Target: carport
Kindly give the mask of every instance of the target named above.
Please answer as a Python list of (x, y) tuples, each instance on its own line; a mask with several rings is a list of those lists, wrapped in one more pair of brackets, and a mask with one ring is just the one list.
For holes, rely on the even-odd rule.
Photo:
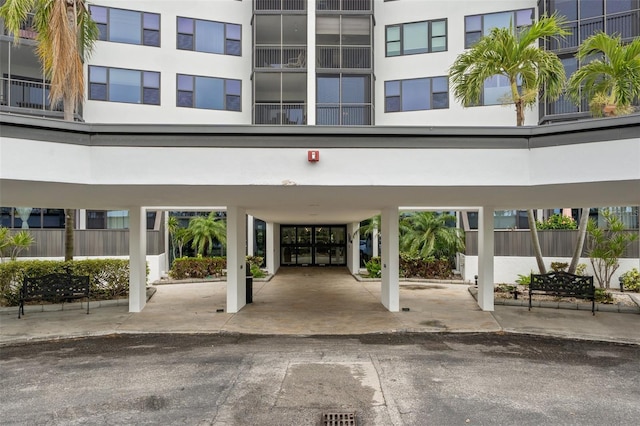
[[(293, 127), (252, 126), (136, 125), (71, 123), (1, 114), (2, 134), (0, 138), (0, 185), (2, 205), (129, 210), (131, 275), (129, 311), (141, 312), (145, 305), (145, 210), (174, 206), (197, 207), (222, 206), (227, 210), (227, 312), (238, 312), (245, 304), (246, 215), (251, 215), (267, 222), (267, 249), (268, 269), (275, 273), (279, 264), (279, 224), (344, 224), (352, 235), (360, 221), (381, 213), (382, 256), (381, 304), (391, 312), (399, 311), (398, 250), (398, 212), (403, 209), (463, 209), (479, 211), (479, 307), (486, 311), (493, 311), (493, 214), (494, 210), (580, 206), (640, 205), (640, 115), (535, 127), (344, 127), (298, 126)], [(347, 244), (347, 267), (353, 272), (357, 267), (357, 242)], [(310, 161), (310, 151), (315, 151), (320, 161)]]

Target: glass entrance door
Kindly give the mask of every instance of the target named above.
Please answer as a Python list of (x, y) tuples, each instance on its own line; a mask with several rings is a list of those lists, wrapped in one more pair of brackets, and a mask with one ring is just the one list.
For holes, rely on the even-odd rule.
[(342, 225), (281, 225), (281, 265), (300, 266), (342, 266), (346, 265), (346, 227)]

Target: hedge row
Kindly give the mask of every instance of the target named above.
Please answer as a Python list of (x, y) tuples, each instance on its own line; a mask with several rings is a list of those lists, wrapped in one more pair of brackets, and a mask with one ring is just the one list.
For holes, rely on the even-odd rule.
[(175, 259), (169, 274), (171, 278), (176, 279), (218, 277), (222, 275), (223, 271), (226, 267), (226, 257), (200, 257), (196, 258), (184, 257)]
[(437, 259), (432, 257), (426, 258), (422, 258), (417, 256), (413, 256), (406, 253), (400, 253), (400, 263), (399, 268), (400, 272), (400, 276), (405, 278), (416, 277), (434, 279), (448, 279), (453, 277), (453, 266), (449, 260), (445, 258)]
[(54, 273), (65, 273), (69, 272), (74, 275), (88, 275), (91, 287), (92, 300), (109, 299), (128, 296), (129, 284), (129, 261), (125, 259), (89, 259), (91, 260), (57, 261), (34, 260), (22, 261), (12, 261), (0, 264), (0, 306), (14, 306), (18, 305), (19, 293), (25, 276), (39, 276)]

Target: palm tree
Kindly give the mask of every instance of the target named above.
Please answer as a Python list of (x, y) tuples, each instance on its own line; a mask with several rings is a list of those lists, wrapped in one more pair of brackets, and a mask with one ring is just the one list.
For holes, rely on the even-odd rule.
[(432, 256), (438, 258), (443, 258), (452, 259), (457, 252), (464, 250), (465, 244), (463, 231), (459, 228), (450, 227), (447, 223), (455, 220), (455, 217), (449, 214), (440, 214), (432, 212), (416, 212), (403, 218), (400, 223), (400, 250), (419, 255), (424, 258)]
[(208, 216), (198, 216), (191, 219), (188, 228), (189, 235), (192, 240), (192, 248), (196, 249), (198, 255), (205, 255), (210, 253), (213, 247), (214, 240), (220, 242), (223, 246), (226, 245), (226, 220), (216, 217), (215, 212), (211, 212)]
[(564, 87), (565, 74), (562, 62), (554, 53), (540, 49), (536, 43), (540, 38), (562, 36), (568, 33), (562, 27), (563, 20), (554, 15), (550, 17), (544, 17), (529, 27), (517, 31), (512, 28), (494, 28), (489, 35), (482, 37), (472, 48), (458, 56), (448, 72), (454, 96), (466, 106), (479, 104), (485, 82), (488, 78), (499, 75), (507, 78), (510, 85), (509, 103), (515, 104), (517, 126), (524, 126), (524, 108), (535, 106), (540, 90), (545, 87), (544, 96), (550, 100), (559, 98)]
[(172, 248), (173, 258), (177, 258), (182, 257), (183, 253), (183, 248), (190, 238), (188, 229), (181, 227), (178, 219), (174, 216), (170, 216), (168, 220), (168, 229)]
[(567, 93), (571, 99), (578, 103), (583, 95), (589, 99), (591, 112), (596, 116), (609, 115), (621, 115), (633, 112), (633, 102), (640, 97), (640, 38), (636, 38), (627, 45), (623, 45), (620, 36), (613, 36), (603, 33), (597, 33), (586, 39), (579, 48), (576, 56), (582, 62), (594, 57), (596, 58), (581, 66), (571, 77), (568, 83)]
[[(25, 23), (31, 13), (33, 13), (34, 28), (37, 33), (37, 54), (42, 65), (45, 76), (51, 82), (50, 97), (50, 105), (54, 106), (62, 99), (64, 110), (64, 120), (73, 121), (77, 105), (84, 100), (84, 79), (83, 62), (91, 53), (99, 34), (97, 26), (91, 18), (85, 0), (6, 0), (0, 8), (0, 16), (4, 21), (5, 28), (14, 35), (14, 44), (19, 43), (19, 32), (21, 25)], [(75, 210), (65, 208), (65, 260), (73, 260), (73, 234)]]
[[(562, 93), (566, 79), (564, 68), (560, 59), (553, 53), (539, 48), (536, 43), (538, 39), (563, 36), (569, 33), (561, 27), (564, 21), (555, 14), (550, 17), (543, 17), (535, 23), (521, 31), (516, 31), (512, 28), (494, 28), (489, 35), (483, 37), (469, 50), (461, 54), (450, 68), (449, 73), (454, 96), (466, 106), (479, 104), (485, 81), (489, 78), (498, 75), (508, 78), (511, 90), (508, 100), (515, 105), (517, 126), (524, 126), (524, 112), (526, 107), (532, 107), (536, 104), (539, 92), (544, 88), (544, 96), (549, 100), (557, 99)], [(542, 258), (533, 210), (529, 208), (527, 212), (535, 255), (541, 274), (546, 272)]]

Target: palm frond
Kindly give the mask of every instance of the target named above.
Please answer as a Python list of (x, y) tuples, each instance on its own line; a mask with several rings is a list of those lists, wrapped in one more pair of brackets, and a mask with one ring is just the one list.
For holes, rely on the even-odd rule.
[(35, 6), (38, 0), (6, 0), (2, 6), (0, 6), (0, 16), (4, 21), (4, 25), (7, 31), (13, 35), (14, 44), (18, 44), (20, 39), (19, 34), (20, 27), (27, 19), (28, 15), (36, 9)]

